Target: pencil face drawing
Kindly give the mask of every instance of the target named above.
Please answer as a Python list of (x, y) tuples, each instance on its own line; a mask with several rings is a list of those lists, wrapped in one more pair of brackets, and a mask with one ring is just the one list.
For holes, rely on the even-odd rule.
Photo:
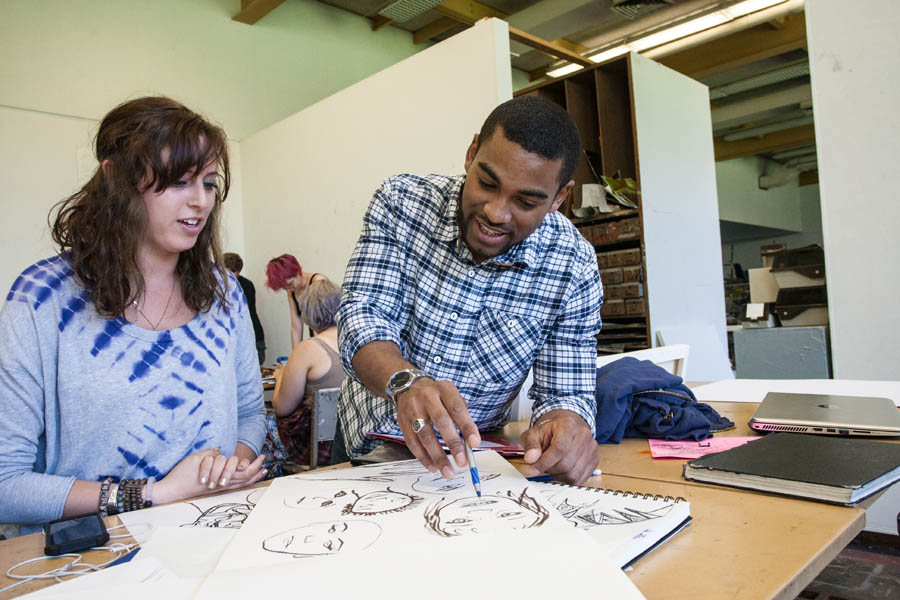
[[(420, 475), (412, 486), (412, 489), (418, 492), (432, 494), (443, 494), (472, 486), (470, 475), (464, 472), (460, 472), (449, 479), (445, 479), (440, 472), (431, 473), (427, 472), (424, 474)], [(480, 475), (482, 483), (499, 477), (499, 473), (481, 473)]]
[(334, 520), (309, 524), (279, 533), (263, 540), (262, 548), (269, 552), (291, 555), (296, 558), (329, 555), (352, 552), (363, 550), (374, 544), (381, 534), (381, 526), (370, 521), (358, 520)]
[(452, 499), (443, 499), (429, 506), (425, 512), (426, 528), (440, 536), (447, 537), (483, 533), (492, 533), (539, 527), (547, 520), (550, 512), (524, 489), (520, 492), (511, 490), (491, 495), (476, 496)]
[(422, 502), (422, 497), (402, 492), (394, 491), (389, 488), (383, 490), (377, 490), (360, 495), (351, 490), (356, 499), (344, 507), (342, 515), (374, 515), (395, 513), (410, 509)]

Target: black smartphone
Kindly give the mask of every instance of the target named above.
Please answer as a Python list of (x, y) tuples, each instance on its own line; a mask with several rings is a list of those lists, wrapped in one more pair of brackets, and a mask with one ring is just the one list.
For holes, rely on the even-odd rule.
[(79, 551), (106, 544), (109, 540), (109, 535), (106, 529), (104, 522), (99, 513), (91, 513), (67, 519), (61, 519), (50, 522), (44, 525), (45, 542), (45, 554), (54, 556)]

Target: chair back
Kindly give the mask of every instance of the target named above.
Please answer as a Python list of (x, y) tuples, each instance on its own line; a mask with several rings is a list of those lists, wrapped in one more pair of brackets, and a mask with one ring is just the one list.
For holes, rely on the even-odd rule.
[(683, 377), (686, 367), (690, 348), (688, 344), (674, 344), (647, 349), (601, 356), (597, 356), (597, 368), (625, 357), (631, 357), (641, 360), (648, 360), (665, 369), (672, 374)]
[(310, 443), (310, 470), (318, 467), (318, 442), (334, 440), (337, 422), (337, 408), (340, 395), (340, 388), (325, 388), (315, 392), (313, 400), (312, 429)]

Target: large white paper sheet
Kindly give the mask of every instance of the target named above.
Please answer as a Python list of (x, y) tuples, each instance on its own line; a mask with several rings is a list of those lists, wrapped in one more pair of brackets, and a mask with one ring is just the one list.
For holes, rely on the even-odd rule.
[(463, 598), (599, 598), (613, 600), (640, 600), (645, 598), (629, 579), (588, 536), (567, 525), (563, 536), (558, 530), (543, 527), (520, 531), (441, 539), (442, 543), (425, 546), (412, 539), (391, 551), (336, 555), (321, 559), (299, 559), (275, 566), (217, 571), (209, 576), (196, 596), (196, 600), (210, 600), (283, 597), (288, 594), (311, 598), (389, 598), (393, 600)]
[(690, 387), (699, 401), (704, 402), (718, 401), (729, 402), (761, 402), (768, 392), (825, 394), (884, 397), (891, 399), (900, 407), (900, 381), (830, 380), (823, 379), (803, 380), (779, 380), (733, 379)]
[(234, 529), (239, 528), (258, 501), (265, 493), (267, 488), (262, 487), (237, 491), (203, 498), (130, 512), (122, 513), (119, 517), (135, 538), (142, 544), (151, 538), (155, 529), (163, 527), (175, 527), (192, 528), (196, 527)]

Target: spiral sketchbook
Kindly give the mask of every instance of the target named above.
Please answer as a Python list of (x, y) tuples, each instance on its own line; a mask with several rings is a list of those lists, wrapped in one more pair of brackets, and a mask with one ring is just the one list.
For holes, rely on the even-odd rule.
[(692, 519), (690, 512), (690, 503), (681, 497), (676, 498), (618, 490), (572, 486), (555, 482), (532, 482), (533, 486), (539, 488), (544, 499), (548, 501), (574, 526), (585, 531), (594, 539), (620, 568), (626, 567), (664, 542), (688, 525)]

